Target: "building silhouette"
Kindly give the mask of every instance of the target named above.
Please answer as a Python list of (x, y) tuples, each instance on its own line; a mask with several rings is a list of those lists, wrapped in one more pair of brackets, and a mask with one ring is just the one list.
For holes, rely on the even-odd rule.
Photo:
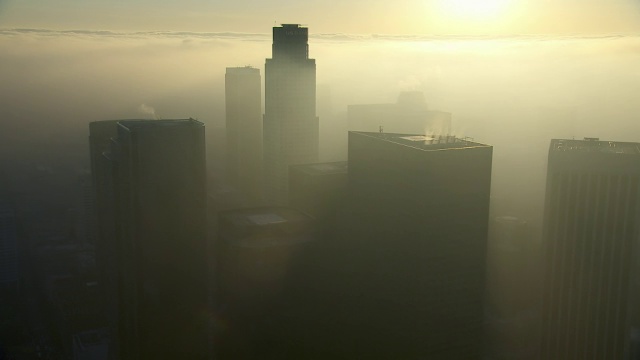
[[(118, 321), (110, 323), (112, 340), (117, 345), (110, 350), (112, 359), (173, 359), (178, 358), (207, 359), (208, 342), (206, 312), (208, 303), (207, 284), (205, 158), (204, 125), (192, 119), (182, 120), (129, 120), (98, 122), (90, 125), (90, 140), (99, 229), (97, 256), (105, 284), (106, 316), (114, 316)], [(114, 132), (108, 148), (99, 149)]]
[(79, 173), (77, 183), (79, 190), (77, 195), (76, 193), (75, 210), (74, 233), (77, 243), (94, 244), (95, 242), (95, 221), (96, 217), (93, 213), (95, 206), (93, 202), (94, 198), (94, 192), (92, 188), (92, 177), (89, 171), (84, 171)]
[(303, 319), (311, 310), (300, 298), (312, 284), (307, 254), (317, 239), (313, 218), (306, 214), (291, 208), (270, 206), (229, 210), (219, 212), (219, 234), (216, 247), (216, 275), (218, 286), (217, 304), (228, 325), (224, 332), (218, 334), (216, 354), (221, 358), (238, 359), (296, 358), (314, 357), (312, 352), (299, 352), (293, 349), (300, 346), (300, 342), (295, 340), (299, 332), (307, 329)]
[(483, 303), (492, 157), (492, 147), (450, 136), (437, 138), (416, 135), (358, 132), (349, 132), (348, 209), (344, 214), (341, 237), (328, 243), (327, 248), (334, 248), (332, 272), (341, 301), (333, 312), (341, 315), (335, 319), (340, 335), (349, 339), (348, 353), (341, 353), (340, 341), (336, 341), (336, 352), (344, 356), (372, 356), (383, 358), (465, 359), (480, 358), (482, 342)]
[(261, 105), (261, 81), (259, 69), (248, 67), (230, 67), (226, 69), (225, 82), (226, 128), (226, 146), (227, 150), (226, 167), (226, 177), (229, 184), (234, 187), (249, 199), (261, 199), (262, 179), (262, 163), (263, 143)]
[(489, 236), (487, 254), (487, 276), (485, 310), (485, 350), (490, 359), (498, 359), (509, 358), (523, 360), (534, 360), (538, 351), (539, 297), (541, 290), (541, 278), (539, 268), (539, 242), (534, 241), (534, 235), (530, 224), (521, 218), (510, 216), (497, 216), (492, 218), (489, 224)]
[(639, 209), (640, 149), (638, 143), (601, 141), (592, 137), (584, 140), (552, 140), (549, 149), (544, 221), (544, 242), (545, 272), (543, 298), (540, 359), (637, 359), (638, 299), (638, 259)]
[(272, 58), (266, 60), (265, 71), (264, 153), (265, 198), (273, 203), (286, 204), (288, 193), (288, 165), (318, 162), (319, 144), (319, 120), (316, 114), (316, 67), (314, 59), (308, 59), (308, 29), (295, 24), (285, 24), (273, 28)]
[(108, 354), (108, 345), (109, 345), (107, 332), (103, 330), (92, 330), (73, 335), (72, 346), (73, 359), (77, 360), (104, 359), (104, 354)]
[(105, 323), (108, 329), (108, 335), (111, 339), (108, 350), (110, 359), (117, 359), (119, 351), (118, 330), (118, 284), (117, 239), (115, 199), (113, 165), (110, 157), (111, 139), (117, 137), (118, 120), (93, 121), (89, 125), (89, 141), (93, 198), (94, 207), (93, 212), (95, 228), (95, 255), (98, 280), (102, 294), (102, 305)]
[(5, 288), (11, 288), (17, 290), (20, 278), (19, 265), (18, 231), (15, 213), (9, 203), (0, 199), (0, 291)]
[(295, 165), (289, 167), (289, 201), (291, 206), (313, 216), (318, 221), (322, 223), (335, 221), (338, 211), (344, 203), (344, 200), (347, 194), (348, 170), (348, 166), (346, 161), (335, 162)]
[(348, 126), (350, 131), (378, 132), (381, 127), (385, 132), (396, 133), (409, 133), (443, 135), (451, 135), (451, 113), (447, 112), (429, 109), (422, 91), (403, 91), (399, 95), (396, 103), (372, 104), (357, 104), (348, 106)]

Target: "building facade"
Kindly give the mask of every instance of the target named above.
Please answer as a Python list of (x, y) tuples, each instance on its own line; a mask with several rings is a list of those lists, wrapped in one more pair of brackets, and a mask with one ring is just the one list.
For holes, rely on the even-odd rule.
[(289, 201), (291, 206), (313, 216), (318, 221), (322, 223), (335, 221), (338, 211), (342, 206), (347, 193), (348, 173), (348, 164), (345, 160), (340, 162), (334, 162), (298, 165), (291, 166), (289, 170)]
[(110, 140), (110, 148), (105, 150), (92, 168), (96, 171), (96, 202), (100, 219), (100, 238), (104, 272), (111, 283), (107, 288), (114, 300), (109, 302), (107, 312), (116, 316), (117, 321), (114, 339), (117, 344), (114, 359), (170, 359), (181, 358), (208, 359), (208, 342), (206, 314), (208, 303), (208, 286), (206, 222), (205, 158), (204, 125), (192, 119), (181, 120), (124, 120), (101, 124), (108, 128), (114, 124), (116, 135)]
[(340, 241), (346, 249), (339, 251), (351, 254), (345, 261), (342, 278), (349, 283), (345, 302), (354, 305), (345, 312), (354, 318), (344, 328), (355, 326), (349, 333), (365, 334), (370, 339), (364, 347), (354, 349), (354, 354), (364, 353), (386, 358), (462, 359), (480, 358), (482, 347), (483, 300), (485, 288), (486, 256), (492, 159), (492, 146), (456, 138), (452, 136), (437, 138), (416, 135), (356, 132), (349, 132), (348, 187), (350, 208), (347, 215), (347, 232)]
[(117, 136), (118, 120), (106, 120), (89, 123), (89, 139), (93, 200), (94, 208), (92, 212), (94, 217), (93, 222), (95, 226), (95, 255), (98, 279), (101, 289), (104, 314), (108, 335), (111, 340), (108, 347), (109, 359), (118, 359), (119, 344), (117, 340), (118, 330), (118, 279), (117, 244), (115, 218), (116, 214), (113, 172), (113, 164), (110, 157), (111, 140)]
[(17, 225), (15, 213), (13, 209), (8, 202), (0, 200), (0, 289), (7, 287), (17, 289), (20, 280), (19, 271), (19, 260), (18, 237)]
[(265, 110), (263, 127), (264, 145), (265, 196), (268, 201), (279, 204), (286, 204), (288, 195), (288, 165), (318, 162), (319, 146), (319, 120), (316, 114), (316, 65), (314, 59), (309, 59), (308, 50), (308, 29), (295, 24), (284, 24), (273, 28), (272, 58), (266, 60), (265, 69)]
[(638, 311), (638, 241), (640, 221), (639, 217), (640, 149), (638, 143), (616, 142), (587, 138), (583, 140), (552, 140), (549, 152), (545, 206), (544, 241), (545, 273), (543, 299), (540, 359), (628, 359), (632, 352), (632, 345), (637, 339)]
[(216, 351), (218, 358), (229, 359), (313, 358), (316, 354), (312, 348), (300, 346), (305, 338), (299, 336), (311, 325), (303, 319), (315, 310), (303, 299), (313, 283), (308, 259), (316, 239), (313, 217), (289, 207), (270, 206), (229, 210), (219, 213), (219, 234), (216, 248), (218, 291), (217, 300), (221, 314), (228, 323), (228, 329), (216, 335), (218, 347)]
[(259, 69), (248, 67), (231, 67), (226, 69), (225, 82), (226, 128), (226, 144), (227, 148), (226, 165), (226, 177), (229, 184), (234, 187), (249, 199), (257, 199), (261, 197), (262, 181), (262, 160), (263, 148), (261, 96), (261, 79)]

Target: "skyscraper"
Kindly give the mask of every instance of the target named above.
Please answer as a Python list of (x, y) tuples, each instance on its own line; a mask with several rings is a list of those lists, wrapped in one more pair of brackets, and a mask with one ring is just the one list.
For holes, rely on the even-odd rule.
[(231, 67), (226, 69), (225, 82), (226, 128), (227, 165), (226, 170), (226, 177), (229, 183), (249, 199), (257, 199), (261, 197), (262, 179), (262, 156), (263, 152), (261, 102), (261, 81), (259, 69), (248, 67)]
[(99, 158), (91, 157), (99, 163), (92, 167), (97, 173), (96, 199), (100, 216), (105, 218), (100, 223), (101, 241), (108, 240), (100, 250), (106, 253), (104, 264), (107, 273), (116, 277), (114, 286), (108, 288), (116, 292), (108, 295), (117, 299), (109, 305), (117, 307), (117, 311), (107, 310), (109, 314), (115, 313), (118, 319), (118, 359), (172, 359), (179, 358), (204, 359), (207, 355), (207, 324), (205, 315), (207, 307), (207, 283), (205, 160), (204, 127), (201, 122), (189, 120), (125, 120), (114, 122), (102, 122), (92, 126), (92, 145), (98, 145), (102, 136), (115, 130), (117, 134), (111, 140), (110, 149), (106, 149)]
[(289, 196), (290, 206), (309, 214), (322, 224), (333, 221), (337, 215), (338, 209), (342, 207), (347, 192), (348, 166), (346, 161), (336, 162), (308, 164), (291, 166), (289, 171), (290, 173)]
[(638, 239), (640, 227), (639, 211), (640, 155), (640, 143), (601, 141), (592, 137), (584, 140), (552, 140), (549, 151), (545, 207), (544, 240), (545, 274), (543, 297), (541, 359), (628, 359), (631, 352), (630, 343), (637, 339), (638, 313)]
[(89, 140), (93, 198), (94, 208), (92, 212), (94, 217), (93, 222), (95, 226), (95, 250), (96, 264), (102, 296), (104, 319), (108, 328), (108, 334), (112, 340), (109, 345), (109, 360), (119, 359), (119, 344), (117, 340), (118, 330), (118, 281), (117, 232), (115, 220), (116, 212), (115, 206), (116, 202), (113, 186), (113, 165), (110, 159), (109, 154), (111, 139), (117, 136), (118, 120), (107, 120), (89, 123)]
[(6, 286), (17, 289), (19, 281), (19, 260), (17, 224), (13, 208), (6, 202), (0, 199), (0, 290)]
[(308, 29), (295, 24), (283, 24), (282, 27), (273, 27), (272, 58), (265, 61), (265, 95), (264, 142), (265, 196), (273, 203), (287, 203), (288, 189), (288, 165), (318, 162), (319, 120), (316, 114), (316, 69), (315, 60), (308, 57)]
[(382, 358), (479, 359), (481, 353), (486, 254), (492, 158), (492, 147), (450, 136), (441, 138), (400, 134), (349, 132), (348, 187), (350, 205), (345, 236), (334, 246), (345, 247), (335, 257), (333, 268), (344, 268), (337, 281), (347, 284), (340, 300), (349, 308), (335, 311), (345, 314), (345, 323), (338, 326), (348, 337), (363, 336), (369, 340), (353, 352)]
[(300, 348), (297, 333), (306, 331), (307, 324), (301, 319), (313, 310), (299, 299), (313, 286), (307, 255), (316, 239), (313, 217), (292, 208), (272, 206), (229, 210), (219, 213), (219, 236), (216, 248), (217, 268), (216, 275), (220, 287), (216, 301), (220, 304), (221, 312), (229, 326), (219, 336), (217, 354), (222, 359), (314, 358), (317, 354), (313, 352), (294, 352), (294, 348)]

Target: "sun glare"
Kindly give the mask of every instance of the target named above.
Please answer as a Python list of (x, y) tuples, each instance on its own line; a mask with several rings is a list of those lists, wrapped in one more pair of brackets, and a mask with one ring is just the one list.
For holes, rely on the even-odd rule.
[(523, 0), (432, 0), (425, 3), (429, 18), (424, 22), (426, 30), (449, 34), (482, 35), (508, 33), (512, 27), (517, 25), (517, 20), (525, 8)]
[(499, 20), (507, 11), (512, 0), (438, 0), (438, 6), (443, 15), (450, 17), (454, 17), (460, 20), (475, 21), (490, 21)]

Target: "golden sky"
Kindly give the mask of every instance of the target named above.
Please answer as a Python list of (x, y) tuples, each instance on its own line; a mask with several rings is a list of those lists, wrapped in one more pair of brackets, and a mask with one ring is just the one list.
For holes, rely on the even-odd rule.
[(640, 31), (640, 0), (398, 0), (394, 1), (368, 0), (273, 0), (269, 1), (259, 0), (216, 1), (206, 0), (84, 0), (0, 0), (0, 28), (95, 29), (122, 31), (156, 30), (201, 31), (268, 32), (272, 25), (282, 23), (304, 23), (317, 33), (442, 34), (489, 35), (537, 34), (579, 34), (636, 33)]

